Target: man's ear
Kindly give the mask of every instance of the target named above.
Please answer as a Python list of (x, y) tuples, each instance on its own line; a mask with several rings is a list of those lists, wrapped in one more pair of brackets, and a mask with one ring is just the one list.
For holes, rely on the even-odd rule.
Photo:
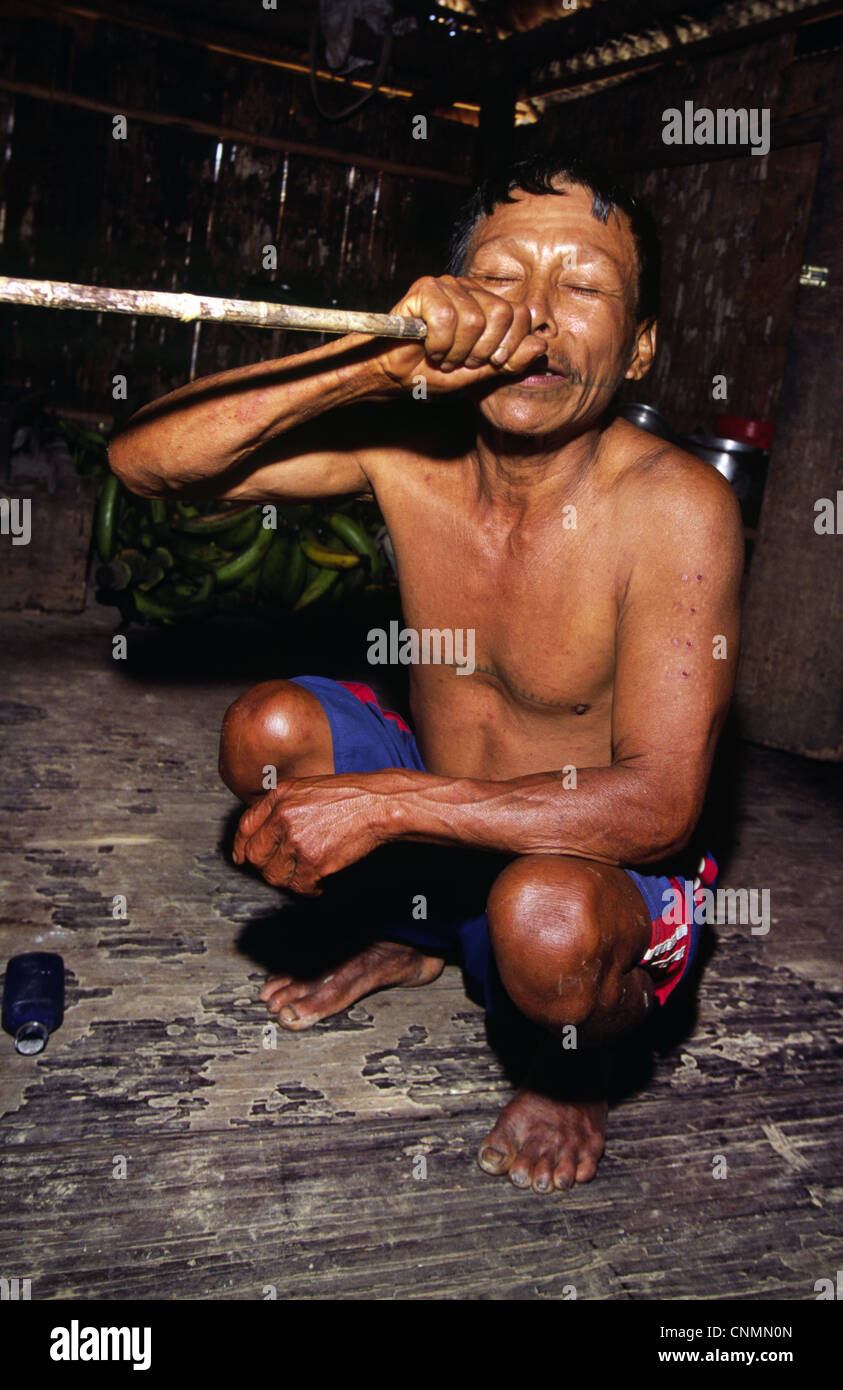
[(640, 380), (650, 371), (654, 358), (657, 345), (657, 319), (647, 319), (636, 330), (633, 352), (625, 375), (627, 379)]

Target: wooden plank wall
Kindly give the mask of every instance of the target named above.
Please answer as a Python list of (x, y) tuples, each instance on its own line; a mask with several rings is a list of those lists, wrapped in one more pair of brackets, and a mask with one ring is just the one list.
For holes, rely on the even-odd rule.
[[(650, 204), (662, 231), (664, 258), (661, 344), (652, 376), (628, 389), (628, 397), (658, 406), (677, 429), (712, 428), (720, 412), (773, 421), (779, 395), (822, 137), (834, 77), (835, 55), (794, 56), (795, 35), (786, 34), (730, 52), (647, 74), (597, 95), (550, 109), (525, 140), (546, 149), (565, 144), (617, 169)], [(662, 112), (671, 107), (682, 109), (686, 99), (697, 108), (768, 107), (774, 136), (769, 156), (756, 156), (738, 148), (717, 151), (713, 160), (705, 147), (664, 145)], [(713, 376), (727, 377), (727, 402), (712, 399)]]
[[(452, 179), (469, 177), (477, 134), (471, 127), (429, 115), (427, 141), (412, 139), (413, 102), (379, 97), (346, 123), (327, 124), (315, 113), (304, 76), (112, 23), (59, 14), (55, 19), (11, 18), (5, 21), (0, 66), (0, 131), (9, 131), (0, 266), (7, 271), (84, 280), (181, 288), (387, 308), (417, 275), (438, 267), (462, 186), (260, 146), (260, 140), (334, 147), (339, 157), (419, 167)], [(654, 374), (628, 394), (660, 406), (679, 430), (712, 425), (720, 411), (773, 419), (778, 397), (833, 71), (833, 54), (794, 58), (795, 37), (787, 34), (722, 55), (646, 74), (606, 92), (548, 110), (539, 125), (517, 133), (517, 144), (551, 148), (563, 141), (629, 173), (634, 189), (649, 199), (663, 229), (666, 254), (662, 343)], [(194, 345), (194, 326), (50, 316), (56, 327), (45, 333), (43, 310), (1, 315), (7, 378), (47, 385), (58, 401), (102, 411), (114, 371), (129, 368), (130, 405), (172, 388), (187, 377)], [(679, 166), (661, 141), (662, 111), (687, 99), (706, 106), (770, 106), (774, 129), (772, 154), (701, 161), (699, 148), (681, 149)], [(255, 359), (268, 348), (261, 331), (202, 327), (194, 367), (200, 375)], [(23, 94), (22, 88), (61, 91), (108, 108), (89, 110)], [(127, 142), (111, 137), (111, 109), (148, 114), (130, 121)], [(269, 347), (273, 355), (311, 346), (307, 337), (275, 334)], [(251, 132), (251, 143), (209, 135), (207, 127)], [(279, 270), (262, 268), (262, 247), (279, 245)], [(713, 376), (728, 378), (727, 402), (712, 399)], [(183, 120), (179, 126), (154, 123), (169, 115)]]
[[(426, 140), (412, 138), (413, 101), (378, 96), (346, 123), (326, 123), (315, 113), (305, 76), (273, 66), (114, 23), (64, 15), (45, 20), (14, 4), (0, 27), (0, 128), (7, 150), (2, 201), (0, 271), (40, 277), (326, 303), (340, 299), (351, 307), (388, 309), (418, 275), (441, 265), (453, 214), (465, 196), (475, 134), (472, 127), (429, 115)], [(49, 387), (53, 402), (98, 412), (112, 409), (111, 377), (121, 370), (129, 377), (129, 401), (122, 413), (188, 379), (195, 326), (22, 310), (0, 315), (0, 338), (7, 381)], [(314, 345), (307, 336), (202, 326), (195, 365), (197, 376)], [(337, 150), (336, 159), (285, 150), (285, 143)], [(112, 138), (113, 115), (129, 112), (127, 140)], [(278, 246), (278, 269), (263, 269), (263, 246)], [(404, 166), (420, 170), (416, 178), (396, 171)]]
[[(840, 616), (843, 605), (843, 565), (841, 561), (843, 482), (839, 453), (843, 396), (840, 389), (840, 349), (843, 296), (839, 273), (840, 232), (843, 221), (843, 57), (834, 84), (834, 103), (806, 245), (808, 263), (828, 268), (828, 285), (800, 288), (757, 547), (746, 601), (744, 646), (737, 697), (745, 733), (758, 741), (823, 759), (843, 762), (843, 645), (840, 640)], [(820, 518), (821, 498), (835, 515), (827, 526)]]

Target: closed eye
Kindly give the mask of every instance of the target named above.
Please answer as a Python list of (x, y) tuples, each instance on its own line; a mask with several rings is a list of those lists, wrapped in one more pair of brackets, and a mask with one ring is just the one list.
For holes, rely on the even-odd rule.
[(566, 287), (575, 292), (592, 296), (599, 295), (600, 291), (592, 287), (586, 286), (573, 285)]

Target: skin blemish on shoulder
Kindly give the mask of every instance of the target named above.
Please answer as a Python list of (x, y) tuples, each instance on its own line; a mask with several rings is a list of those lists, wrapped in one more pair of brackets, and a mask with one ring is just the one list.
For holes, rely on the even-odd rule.
[(582, 715), (588, 711), (589, 705), (580, 703), (574, 707), (574, 713), (578, 715)]
[(693, 643), (689, 640), (687, 638), (685, 644), (687, 648), (692, 648)]
[(684, 574), (681, 576), (682, 582), (686, 582), (690, 579), (688, 574)]
[(682, 670), (681, 674), (683, 678), (687, 678), (689, 675), (688, 671)]
[(692, 615), (694, 615), (697, 611), (695, 607), (690, 607), (688, 612)]
[(680, 640), (677, 636), (671, 639), (671, 645), (676, 646), (680, 646)]
[(697, 582), (701, 582), (705, 576), (701, 573), (697, 573), (696, 576), (696, 580)]

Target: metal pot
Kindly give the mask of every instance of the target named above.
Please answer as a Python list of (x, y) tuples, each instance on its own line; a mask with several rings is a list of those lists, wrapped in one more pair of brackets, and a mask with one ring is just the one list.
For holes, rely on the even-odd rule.
[(758, 447), (727, 438), (707, 435), (699, 431), (680, 437), (678, 442), (689, 452), (710, 463), (730, 482), (740, 503), (745, 524), (753, 526), (757, 525), (769, 457), (768, 453)]
[(618, 409), (618, 415), (634, 425), (667, 440), (675, 439), (674, 433), (667, 419), (656, 409), (648, 404), (640, 403), (625, 403)]

